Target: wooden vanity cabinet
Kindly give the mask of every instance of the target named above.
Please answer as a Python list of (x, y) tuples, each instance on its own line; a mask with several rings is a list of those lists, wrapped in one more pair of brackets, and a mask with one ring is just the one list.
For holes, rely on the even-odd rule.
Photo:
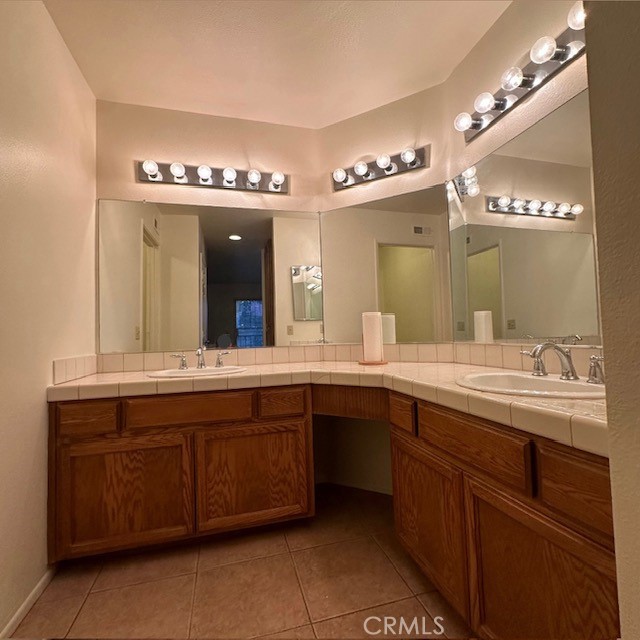
[(484, 638), (515, 638), (579, 640), (613, 640), (619, 637), (619, 627), (615, 561), (613, 553), (562, 525), (505, 492), (470, 478), (465, 478), (471, 607), (471, 626)]
[(165, 395), (104, 400), (51, 403), (50, 447), (49, 554), (52, 561), (155, 544), (312, 515), (314, 511), (310, 388), (306, 385), (249, 390)]
[(409, 435), (401, 428), (393, 427), (391, 436), (392, 442), (392, 469), (395, 525), (397, 534), (401, 542), (423, 571), (458, 612), (467, 620), (469, 614), (466, 547), (464, 524), (463, 473), (446, 460), (435, 456), (424, 449), (417, 440)]
[(399, 427), (392, 427), (392, 462), (396, 530), (401, 543), (456, 610), (462, 614), (478, 636), (487, 639), (554, 639), (607, 640), (619, 637), (618, 611), (607, 460), (476, 417), (418, 400), (418, 434), (414, 436)]

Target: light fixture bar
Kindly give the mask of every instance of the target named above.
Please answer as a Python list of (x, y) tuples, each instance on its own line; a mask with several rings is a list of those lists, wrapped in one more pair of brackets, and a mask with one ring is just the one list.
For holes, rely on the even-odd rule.
[(240, 191), (251, 191), (275, 194), (289, 194), (289, 176), (277, 171), (270, 173), (257, 171), (256, 169), (242, 170), (230, 167), (222, 168), (209, 167), (208, 165), (184, 165), (180, 163), (161, 163), (148, 160), (136, 162), (138, 182), (155, 183), (231, 190)]
[(527, 199), (503, 195), (501, 196), (486, 196), (486, 211), (499, 214), (511, 214), (521, 216), (533, 216), (543, 218), (550, 218), (562, 220), (573, 220), (584, 211), (583, 205), (578, 203), (570, 203), (564, 202), (558, 203), (554, 201), (537, 199)]
[(345, 169), (341, 168), (334, 170), (331, 176), (334, 191), (338, 191), (410, 171), (430, 167), (431, 145), (419, 148), (408, 148), (394, 155), (382, 154), (369, 162), (359, 161), (352, 167)]
[[(527, 96), (541, 87), (561, 70), (585, 53), (585, 33), (584, 29), (577, 30), (568, 28), (555, 39), (557, 55), (554, 53), (551, 59), (541, 63), (531, 61), (521, 68), (513, 67), (504, 73), (505, 85), (509, 86), (508, 81), (505, 77), (510, 70), (513, 78), (517, 71), (522, 73), (521, 85), (507, 89), (501, 88), (492, 94), (494, 99), (493, 105), (489, 104), (488, 96), (480, 94), (476, 100), (475, 109), (479, 106), (484, 110), (466, 114), (459, 114), (456, 121), (463, 116), (470, 116), (465, 119), (461, 118), (461, 129), (469, 123), (469, 127), (464, 132), (465, 142), (468, 143), (492, 126), (506, 114), (522, 103)], [(541, 38), (534, 46), (546, 38)], [(527, 58), (531, 55), (527, 51)]]

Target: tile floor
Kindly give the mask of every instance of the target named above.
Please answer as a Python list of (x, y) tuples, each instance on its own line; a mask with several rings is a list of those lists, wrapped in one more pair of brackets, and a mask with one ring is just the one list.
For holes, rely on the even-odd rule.
[[(317, 516), (311, 521), (291, 523), (266, 530), (210, 539), (205, 542), (166, 550), (78, 562), (63, 566), (14, 634), (16, 638), (218, 639), (227, 638), (367, 638), (363, 622), (370, 617), (419, 618), (425, 630), (435, 630), (434, 616), (442, 616), (445, 636), (400, 635), (406, 637), (469, 638), (469, 630), (400, 547), (393, 533), (391, 497), (337, 486), (323, 485), (317, 489)], [(375, 620), (369, 622), (371, 631), (380, 631), (381, 624)], [(382, 632), (372, 637), (385, 637)]]

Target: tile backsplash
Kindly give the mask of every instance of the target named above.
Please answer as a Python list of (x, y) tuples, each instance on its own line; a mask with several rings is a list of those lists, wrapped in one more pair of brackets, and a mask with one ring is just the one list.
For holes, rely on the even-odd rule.
[[(528, 371), (532, 369), (531, 358), (522, 355), (519, 351), (532, 348), (530, 344), (497, 344), (459, 343), (395, 344), (384, 345), (385, 359), (391, 362), (434, 362), (467, 364)], [(177, 367), (177, 361), (171, 357), (173, 352), (123, 353), (88, 355), (55, 360), (53, 364), (53, 375), (54, 385), (97, 373), (151, 371)], [(316, 344), (298, 346), (232, 350), (224, 359), (226, 364), (246, 366), (295, 362), (339, 361), (350, 362), (362, 359), (362, 344)], [(602, 355), (602, 348), (580, 347), (570, 347), (577, 372), (582, 378), (588, 375), (590, 355)], [(550, 352), (545, 352), (544, 358), (549, 373), (560, 373), (558, 357)], [(186, 352), (189, 367), (196, 367), (196, 358), (193, 351)], [(212, 349), (207, 358), (212, 360), (216, 351)]]

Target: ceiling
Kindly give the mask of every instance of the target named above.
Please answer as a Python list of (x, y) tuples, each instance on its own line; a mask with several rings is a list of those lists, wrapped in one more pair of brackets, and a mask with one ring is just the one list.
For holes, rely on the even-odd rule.
[(318, 129), (402, 98), (443, 82), (509, 5), (509, 1), (469, 0), (446, 1), (358, 0), (137, 0), (44, 0), (48, 10), (97, 99)]
[(592, 164), (589, 107), (588, 91), (584, 91), (579, 95), (563, 105), (501, 148), (495, 153), (498, 155), (550, 162), (589, 168)]

